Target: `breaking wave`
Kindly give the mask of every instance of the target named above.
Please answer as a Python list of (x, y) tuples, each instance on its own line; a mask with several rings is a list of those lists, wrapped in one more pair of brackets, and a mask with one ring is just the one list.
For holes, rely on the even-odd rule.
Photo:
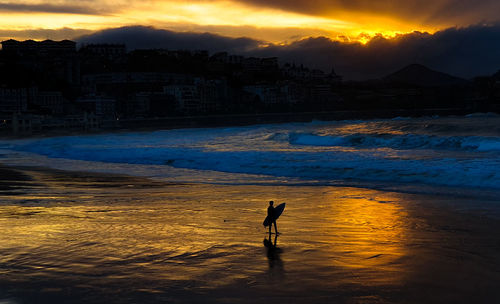
[[(18, 141), (0, 141), (0, 149), (33, 153), (54, 159), (79, 160), (101, 163), (100, 168), (106, 168), (102, 163), (143, 165), (142, 172), (147, 171), (147, 164), (165, 168), (188, 169), (203, 173), (203, 182), (209, 180), (216, 182), (217, 177), (205, 178), (213, 172), (241, 174), (252, 176), (266, 176), (267, 180), (275, 178), (278, 183), (287, 179), (301, 182), (326, 184), (331, 183), (356, 181), (386, 182), (390, 184), (404, 183), (469, 188), (482, 187), (500, 189), (500, 135), (492, 128), (484, 127), (500, 125), (500, 117), (479, 117), (474, 116), (451, 119), (436, 118), (422, 119), (405, 119), (374, 121), (357, 121), (324, 123), (268, 125), (232, 128), (173, 130), (144, 133), (131, 133), (43, 138)], [(474, 130), (475, 126), (482, 130), (470, 135), (470, 130)], [(429, 131), (429, 125), (442, 127), (432, 127), (433, 131)], [(157, 171), (150, 175), (158, 177)], [(135, 174), (133, 170), (124, 173)]]
[[(363, 148), (384, 147), (401, 150), (412, 149), (429, 149), (452, 150), (462, 150), (469, 151), (473, 150), (482, 151), (500, 151), (500, 139), (493, 137), (482, 137), (438, 136), (430, 135), (408, 134), (403, 135), (383, 134), (372, 135), (366, 134), (355, 134), (344, 136), (325, 136), (313, 134), (305, 134), (295, 133), (288, 136), (289, 144), (298, 145), (321, 146), (338, 146)], [(279, 135), (273, 138), (281, 139)]]

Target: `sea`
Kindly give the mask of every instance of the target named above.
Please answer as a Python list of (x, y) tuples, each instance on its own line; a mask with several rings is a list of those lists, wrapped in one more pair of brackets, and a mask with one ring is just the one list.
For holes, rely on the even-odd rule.
[(492, 113), (478, 113), (460, 117), (433, 117), (413, 118), (399, 117), (392, 119), (374, 120), (318, 121), (307, 123), (274, 124), (237, 127), (162, 130), (149, 132), (121, 132), (108, 134), (47, 137), (0, 141), (0, 155), (2, 163), (9, 165), (40, 166), (66, 170), (117, 173), (147, 177), (173, 182), (242, 185), (262, 184), (275, 185), (316, 185), (349, 186), (398, 191), (444, 193), (459, 194), (463, 192), (496, 196), (500, 190), (500, 116)]

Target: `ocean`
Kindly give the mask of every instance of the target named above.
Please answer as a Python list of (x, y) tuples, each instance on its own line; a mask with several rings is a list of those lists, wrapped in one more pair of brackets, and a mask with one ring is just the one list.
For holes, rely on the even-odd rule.
[(488, 192), (500, 189), (500, 116), (495, 114), (474, 114), (464, 117), (448, 117), (398, 118), (387, 120), (379, 120), (297, 123), (226, 128), (169, 130), (149, 132), (127, 132), (93, 135), (85, 135), (0, 141), (0, 153), (5, 159), (3, 163), (17, 165), (34, 165), (69, 170), (81, 170), (130, 174), (177, 182), (231, 184), (342, 185), (422, 192), (467, 190)]

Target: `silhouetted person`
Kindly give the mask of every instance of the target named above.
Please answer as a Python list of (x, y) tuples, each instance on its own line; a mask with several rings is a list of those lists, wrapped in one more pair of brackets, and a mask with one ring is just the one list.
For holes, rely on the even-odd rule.
[(271, 228), (274, 223), (275, 230), (275, 233), (278, 234), (276, 222), (276, 212), (274, 207), (273, 206), (274, 202), (270, 200), (269, 205), (269, 206), (267, 210), (267, 214), (270, 220), (269, 228), (269, 232), (271, 235)]

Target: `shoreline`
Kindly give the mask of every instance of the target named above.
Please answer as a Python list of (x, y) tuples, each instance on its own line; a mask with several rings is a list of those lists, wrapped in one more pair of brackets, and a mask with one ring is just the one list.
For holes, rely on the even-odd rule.
[(315, 120), (326, 121), (360, 120), (381, 119), (391, 119), (400, 117), (453, 116), (461, 116), (476, 113), (499, 113), (499, 109), (474, 109), (452, 108), (437, 108), (435, 109), (390, 109), (353, 111), (349, 110), (321, 112), (307, 112), (303, 113), (293, 112), (277, 113), (243, 114), (213, 115), (151, 118), (122, 119), (114, 121), (102, 121), (101, 126), (97, 129), (91, 130), (71, 129), (65, 130), (57, 129), (44, 129), (15, 135), (11, 133), (0, 133), (0, 139), (18, 139), (36, 137), (73, 136), (71, 135), (134, 132), (194, 128), (211, 128), (248, 126), (264, 124), (299, 123), (304, 123), (311, 122)]
[[(343, 187), (365, 189), (369, 189), (377, 191), (392, 192), (412, 195), (427, 194), (436, 196), (464, 198), (476, 198), (487, 201), (496, 201), (500, 193), (500, 188), (481, 186), (467, 189), (459, 185), (420, 183), (405, 181), (392, 181), (361, 179), (356, 179), (332, 182), (324, 181), (292, 181), (284, 183), (280, 181), (278, 176), (269, 175), (269, 179), (256, 177), (256, 179), (247, 180), (243, 182), (233, 182), (238, 175), (259, 176), (251, 173), (242, 173), (221, 171), (214, 177), (219, 180), (211, 182), (200, 179), (190, 179), (189, 174), (196, 174), (196, 169), (192, 169), (180, 167), (173, 167), (172, 170), (159, 175), (131, 174), (128, 170), (134, 170), (136, 165), (164, 167), (158, 164), (154, 165), (126, 163), (112, 163), (115, 167), (103, 169), (97, 169), (101, 161), (75, 159), (53, 158), (43, 155), (39, 155), (47, 159), (49, 163), (44, 161), (42, 165), (33, 161), (27, 165), (18, 161), (8, 161), (8, 155), (4, 163), (0, 157), (0, 174), (2, 169), (35, 172), (49, 172), (60, 175), (67, 175), (71, 178), (81, 176), (91, 175), (102, 176), (101, 180), (112, 178), (119, 180), (135, 179), (145, 184), (149, 181), (153, 184), (186, 185), (190, 184), (199, 185), (228, 186), (270, 186), (313, 187)], [(89, 164), (93, 169), (88, 170)], [(71, 164), (66, 163), (68, 160)]]
[(0, 175), (3, 177), (0, 180), (0, 194), (8, 195), (8, 191), (20, 188), (25, 188), (35, 185), (41, 187), (40, 181), (52, 182), (64, 184), (68, 186), (78, 185), (80, 183), (85, 183), (89, 186), (104, 187), (125, 187), (132, 185), (143, 188), (156, 188), (170, 186), (187, 185), (184, 183), (176, 183), (156, 180), (148, 177), (143, 177), (126, 174), (99, 172), (66, 170), (40, 166), (29, 166), (9, 165), (3, 164), (0, 159)]

